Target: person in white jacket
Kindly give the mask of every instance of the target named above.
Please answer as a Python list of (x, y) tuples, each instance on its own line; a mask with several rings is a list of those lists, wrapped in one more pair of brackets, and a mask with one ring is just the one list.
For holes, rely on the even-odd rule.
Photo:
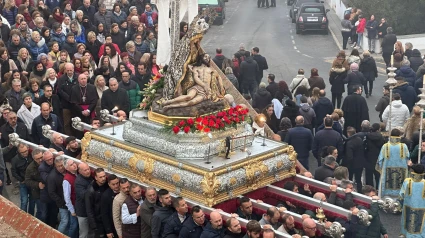
[(289, 86), (289, 89), (293, 95), (295, 93), (297, 88), (300, 86), (305, 86), (307, 89), (308, 91), (310, 88), (310, 84), (309, 86), (308, 78), (306, 78), (304, 74), (304, 70), (299, 68), (297, 76), (294, 78), (293, 79)]
[[(391, 128), (402, 127), (403, 127), (404, 123), (409, 119), (410, 115), (409, 109), (406, 105), (402, 103), (400, 94), (396, 93), (395, 93), (393, 97), (394, 99), (391, 104), (387, 106), (382, 115), (382, 119), (386, 124), (386, 129), (388, 132), (389, 128), (389, 120), (391, 120)], [(392, 107), (391, 117), (391, 119), (389, 114), (390, 106)]]
[(23, 99), (23, 103), (21, 107), (17, 112), (17, 116), (23, 120), (25, 124), (28, 129), (29, 134), (31, 134), (31, 132), (32, 124), (35, 118), (41, 114), (40, 106), (32, 102), (32, 98), (30, 93), (24, 93), (22, 97)]

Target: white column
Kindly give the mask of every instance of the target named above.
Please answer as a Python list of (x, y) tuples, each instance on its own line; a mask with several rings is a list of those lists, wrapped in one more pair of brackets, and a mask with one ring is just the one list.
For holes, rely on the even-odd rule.
[(198, 14), (198, 0), (187, 0), (188, 2), (188, 20), (189, 26), (191, 23)]
[(157, 2), (158, 11), (162, 14), (158, 14), (158, 41), (157, 50), (158, 48), (157, 55), (157, 63), (158, 65), (162, 65), (169, 64), (171, 56), (171, 43), (169, 31), (170, 24), (169, 21), (169, 14), (168, 14), (170, 7), (170, 0), (162, 0)]

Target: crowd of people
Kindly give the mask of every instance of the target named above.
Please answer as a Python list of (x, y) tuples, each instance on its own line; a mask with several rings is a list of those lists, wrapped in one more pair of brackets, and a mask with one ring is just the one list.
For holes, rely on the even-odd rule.
[[(0, 154), (0, 195), (5, 186), (14, 186), (13, 192), (20, 195), (20, 208), (61, 232), (71, 237), (203, 237), (273, 237), (276, 230), (295, 236), (302, 235), (316, 237), (315, 213), (281, 200), (282, 209), (270, 208), (263, 214), (254, 214), (250, 198), (241, 198), (235, 216), (223, 222), (219, 211), (210, 212), (208, 221), (203, 210), (198, 205), (189, 209), (183, 197), (172, 198), (167, 190), (151, 188), (144, 189), (126, 179), (107, 173), (100, 167), (92, 171), (86, 163), (78, 161), (81, 151), (78, 140), (83, 134), (71, 127), (71, 118), (77, 116), (97, 129), (102, 123), (98, 118), (101, 109), (107, 109), (124, 120), (129, 112), (139, 106), (142, 91), (153, 75), (157, 74), (161, 67), (156, 62), (158, 13), (155, 7), (143, 0), (97, 1), (28, 1), (6, 0), (0, 5), (2, 14), (0, 21), (0, 65), (1, 81), (0, 102), (11, 106), (1, 108), (0, 127), (2, 150)], [(268, 84), (261, 82), (269, 65), (257, 46), (248, 51), (243, 43), (231, 59), (224, 56), (222, 49), (217, 48), (213, 61), (259, 113), (252, 124), (255, 134), (267, 136), (265, 124), (274, 132), (273, 138), (293, 146), (302, 165), (308, 170), (310, 150), (319, 165), (313, 176), (308, 171), (302, 174), (330, 184), (330, 196), (309, 191), (308, 186), (303, 188), (292, 182), (287, 182), (283, 188), (343, 207), (356, 215), (361, 207), (353, 204), (351, 191), (361, 192), (377, 201), (378, 190), (381, 195), (396, 196), (402, 191), (403, 196), (412, 196), (403, 182), (410, 166), (418, 174), (422, 174), (425, 158), (418, 158), (418, 151), (425, 152), (425, 143), (419, 145), (420, 108), (415, 105), (425, 70), (425, 65), (420, 52), (407, 42), (405, 49), (384, 21), (376, 26), (384, 30), (376, 32), (382, 43), (384, 59), (388, 66), (393, 55), (397, 84), (394, 88), (393, 102), (389, 102), (389, 87), (385, 86), (375, 110), (379, 112), (379, 123), (371, 123), (366, 99), (372, 94), (373, 82), (378, 76), (376, 63), (370, 52), (364, 50), (361, 55), (356, 47), (347, 58), (344, 50), (339, 52), (329, 72), (331, 99), (327, 97), (325, 90), (327, 84), (316, 68), (311, 69), (309, 78), (302, 68), (289, 85), (272, 74), (266, 76)], [(368, 209), (373, 216), (370, 227), (360, 225), (354, 220), (349, 221), (339, 220), (347, 229), (346, 237), (389, 237), (380, 221), (377, 202)], [(21, 143), (15, 147), (10, 145), (9, 136), (16, 132), (20, 138), (50, 149), (44, 152)], [(302, 230), (294, 228), (294, 218), (283, 211), (290, 210), (303, 216)], [(381, 181), (392, 177), (394, 171), (387, 171), (392, 165), (401, 174), (391, 186)], [(50, 139), (44, 136), (42, 128), (47, 124), (55, 131), (67, 135), (66, 140), (60, 133), (53, 133)], [(369, 25), (361, 15), (357, 14), (359, 21), (356, 32), (360, 43), (362, 36), (358, 30)], [(346, 190), (345, 201), (335, 196), (337, 186)], [(249, 220), (244, 235), (237, 216)], [(188, 23), (181, 22), (181, 37), (187, 33)], [(345, 43), (350, 36), (355, 43), (351, 26), (349, 35), (343, 32)], [(387, 143), (383, 132), (390, 133), (391, 141)], [(363, 170), (367, 179), (361, 181)], [(62, 154), (76, 159), (65, 159)], [(345, 90), (348, 95), (342, 100)]]

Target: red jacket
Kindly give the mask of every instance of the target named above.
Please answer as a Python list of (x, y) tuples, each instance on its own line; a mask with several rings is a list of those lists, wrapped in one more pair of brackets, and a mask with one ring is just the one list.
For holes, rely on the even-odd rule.
[(363, 19), (359, 20), (359, 25), (357, 27), (357, 31), (355, 32), (360, 33), (364, 33), (366, 24), (366, 20), (365, 18), (361, 18)]
[[(140, 18), (140, 22), (145, 24), (145, 25), (148, 29), (152, 30), (154, 29), (153, 26), (151, 27), (148, 26), (148, 21), (146, 13), (143, 13)], [(152, 12), (152, 17), (154, 26), (157, 22), (158, 24), (158, 14), (156, 12)]]

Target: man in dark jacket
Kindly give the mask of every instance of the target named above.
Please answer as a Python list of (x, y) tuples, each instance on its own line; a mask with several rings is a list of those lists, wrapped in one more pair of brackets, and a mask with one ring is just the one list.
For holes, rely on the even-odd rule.
[(151, 78), (151, 72), (148, 71), (148, 66), (145, 64), (140, 62), (136, 64), (137, 70), (135, 73), (135, 75), (130, 79), (136, 82), (139, 86), (141, 92), (142, 91), (147, 87), (146, 85), (150, 82)]
[[(11, 59), (15, 60), (13, 61), (17, 61), (17, 59), (18, 53), (21, 48), (25, 48), (28, 50), (29, 47), (27, 43), (23, 43), (26, 41), (20, 39), (22, 38), (19, 35), (15, 34), (13, 34), (9, 42), (7, 50), (8, 50)], [(22, 69), (20, 70), (25, 71), (28, 69), (24, 68), (26, 69)]]
[(273, 74), (268, 74), (268, 77), (267, 77), (269, 85), (266, 88), (267, 91), (269, 91), (273, 98), (279, 90), (278, 84), (275, 81), (275, 75)]
[(119, 180), (117, 176), (111, 173), (108, 177), (108, 184), (109, 188), (102, 194), (100, 203), (101, 213), (101, 218), (106, 237), (118, 237), (118, 236), (113, 223), (113, 218), (112, 211), (113, 201), (116, 195), (119, 194), (120, 190), (120, 185)]
[(112, 113), (112, 109), (116, 106), (119, 110), (123, 110), (128, 115), (130, 107), (130, 104), (126, 89), (120, 88), (119, 88), (117, 79), (113, 78), (112, 77), (109, 81), (109, 89), (105, 90), (103, 93), (101, 100), (101, 107), (102, 109), (106, 109)]
[(141, 237), (152, 238), (151, 226), (151, 222), (154, 211), (155, 213), (155, 209), (157, 198), (157, 193), (155, 188), (151, 187), (146, 189), (145, 196), (146, 197), (140, 209), (141, 225)]
[(254, 95), (252, 102), (252, 107), (261, 110), (259, 111), (263, 111), (267, 106), (267, 105), (271, 104), (271, 102), (273, 98), (269, 91), (266, 90), (266, 84), (263, 82), (261, 82), (258, 89)]
[(386, 143), (380, 131), (380, 123), (374, 123), (371, 128), (371, 132), (367, 134), (366, 139), (366, 152), (365, 156), (366, 156), (365, 170), (366, 180), (366, 184), (373, 186), (374, 177), (375, 175), (375, 184), (376, 188), (378, 187), (380, 178), (380, 174), (375, 168), (382, 146)]
[(53, 89), (51, 85), (49, 84), (45, 84), (43, 88), (44, 92), (44, 94), (37, 99), (35, 99), (35, 104), (40, 105), (45, 102), (49, 103), (50, 107), (51, 107), (52, 113), (59, 117), (62, 124), (63, 126), (63, 114), (61, 102), (59, 97), (56, 93), (56, 91), (54, 95), (53, 93)]
[(303, 166), (308, 170), (309, 166), (308, 162), (309, 154), (310, 149), (311, 151), (311, 146), (313, 141), (313, 137), (311, 131), (303, 126), (304, 124), (304, 118), (301, 116), (297, 116), (295, 120), (296, 126), (296, 127), (289, 129), (288, 133), (285, 139), (285, 142), (293, 146), (298, 155), (298, 159)]
[[(23, 122), (18, 122), (17, 114), (15, 112), (11, 111), (8, 113), (7, 123), (2, 126), (1, 126), (0, 130), (1, 136), (1, 143), (2, 147), (7, 147), (10, 143), (9, 139), (9, 135), (13, 133), (17, 133), (21, 139), (28, 140), (26, 141), (31, 141), (28, 132), (27, 128)], [(7, 162), (11, 162), (12, 158), (16, 156), (17, 152), (17, 148), (13, 147), (4, 154), (3, 155), (4, 161)], [(5, 168), (6, 173), (8, 184), (10, 180), (10, 176), (7, 167), (5, 167)]]
[(101, 198), (103, 193), (109, 188), (106, 182), (106, 174), (102, 168), (97, 168), (95, 171), (95, 180), (89, 185), (85, 194), (85, 199), (89, 228), (95, 232), (95, 237), (102, 237), (105, 233), (103, 226), (102, 220), (101, 207)]
[(25, 179), (25, 172), (28, 166), (33, 160), (29, 154), (28, 147), (24, 144), (18, 144), (18, 154), (13, 158), (11, 162), (12, 166), (12, 176), (19, 182), (20, 204), (20, 209), (34, 216), (35, 200), (30, 196), (31, 192), (29, 187), (24, 183)]
[(223, 223), (222, 218), (219, 212), (215, 211), (214, 211), (210, 213), (210, 223), (207, 224), (204, 229), (200, 237), (201, 238), (220, 238), (224, 236), (224, 232), (225, 230), (223, 227)]
[(393, 90), (393, 94), (397, 93), (400, 94), (403, 105), (404, 104), (408, 107), (410, 112), (411, 112), (417, 100), (417, 95), (414, 88), (407, 83), (403, 77), (396, 77), (397, 83)]
[(81, 10), (85, 16), (89, 17), (90, 21), (90, 22), (94, 22), (94, 16), (96, 12), (96, 11), (95, 7), (91, 5), (90, 0), (83, 0), (83, 5), (78, 8), (78, 10)]
[(364, 86), (366, 97), (367, 99), (372, 93), (374, 79), (378, 77), (378, 73), (376, 63), (373, 57), (371, 57), (369, 52), (364, 52), (363, 54), (363, 58), (360, 64), (359, 70), (363, 75), (365, 79)]
[(237, 210), (236, 212), (239, 217), (248, 220), (254, 220), (258, 221), (262, 219), (261, 215), (259, 215), (253, 212), (253, 206), (251, 201), (250, 198), (246, 197), (243, 197), (239, 199), (239, 203), (240, 205)]
[(86, 237), (94, 234), (94, 231), (89, 229), (88, 217), (85, 200), (85, 194), (89, 186), (93, 180), (91, 173), (90, 168), (87, 163), (81, 162), (78, 166), (78, 174), (75, 180), (75, 191), (76, 195), (75, 210), (78, 220), (79, 233), (81, 237)]
[(231, 217), (226, 220), (226, 227), (225, 234), (224, 238), (242, 238), (243, 236), (240, 223), (238, 219), (233, 217)]
[(409, 83), (409, 85), (414, 87), (415, 86), (416, 78), (416, 73), (410, 66), (410, 61), (408, 60), (404, 60), (401, 63), (401, 65), (400, 69), (396, 70), (396, 77), (402, 77), (406, 80), (405, 81)]
[(246, 51), (245, 54), (245, 61), (242, 62), (240, 66), (240, 82), (239, 84), (243, 92), (243, 93), (248, 94), (248, 93), (253, 97), (258, 88), (257, 78), (257, 74), (259, 74), (259, 66), (257, 62), (250, 55), (248, 51)]
[(366, 28), (368, 35), (367, 33), (368, 41), (368, 45), (371, 53), (375, 53), (375, 41), (377, 37), (377, 30), (378, 24), (375, 20), (375, 19), (374, 15), (371, 15), (370, 19), (367, 23), (365, 28)]
[(258, 47), (254, 47), (251, 51), (251, 54), (254, 60), (257, 62), (259, 69), (256, 79), (258, 84), (262, 81), (263, 75), (263, 71), (268, 69), (268, 66), (266, 58), (259, 54), (259, 49)]
[(221, 48), (217, 48), (216, 51), (216, 56), (212, 59), (213, 61), (217, 66), (217, 67), (223, 71), (224, 71), (223, 68), (223, 63), (225, 60), (229, 60), (222, 54), (222, 50)]
[(359, 210), (356, 206), (356, 204), (352, 201), (345, 201), (342, 207), (347, 210), (350, 210), (352, 215), (350, 220), (348, 220), (338, 217), (335, 221), (340, 223), (346, 230), (346, 232), (344, 232), (344, 238), (356, 238), (356, 233), (358, 228), (359, 222), (360, 224), (359, 219), (357, 215), (359, 211)]
[(44, 147), (48, 148), (50, 145), (50, 139), (46, 138), (43, 134), (42, 130), (42, 126), (46, 125), (50, 125), (52, 130), (59, 132), (63, 131), (61, 122), (60, 121), (58, 117), (54, 114), (50, 113), (50, 105), (47, 103), (43, 103), (41, 106), (41, 114), (34, 119), (32, 126), (32, 139), (34, 143), (43, 145)]
[(349, 178), (353, 181), (354, 176), (357, 184), (357, 191), (361, 191), (362, 187), (362, 183), (361, 178), (365, 162), (365, 154), (363, 142), (362, 138), (356, 135), (356, 130), (352, 127), (347, 127), (347, 138), (345, 142), (345, 150), (344, 148), (345, 155), (343, 160), (342, 165), (348, 168), (349, 172)]
[(55, 168), (50, 172), (47, 178), (49, 182), (47, 186), (48, 193), (50, 197), (59, 209), (60, 213), (60, 223), (58, 227), (58, 231), (64, 234), (68, 234), (68, 229), (67, 229), (69, 222), (69, 218), (70, 214), (65, 204), (63, 188), (62, 184), (64, 177), (66, 171), (65, 170), (63, 163), (64, 160), (60, 157), (55, 158), (54, 166)]
[(180, 231), (182, 228), (184, 222), (189, 218), (188, 207), (186, 202), (182, 197), (178, 197), (174, 199), (173, 200), (173, 206), (176, 211), (166, 220), (163, 231), (162, 236), (162, 237), (167, 238), (177, 238), (179, 235)]
[(22, 88), (21, 81), (18, 79), (13, 79), (12, 82), (12, 88), (8, 90), (4, 93), (4, 97), (8, 98), (9, 104), (12, 108), (14, 112), (17, 112), (21, 107), (23, 103), (23, 98), (24, 94), (26, 91)]
[(312, 152), (314, 156), (317, 159), (319, 167), (321, 164), (321, 153), (323, 148), (327, 146), (332, 146), (336, 148), (341, 155), (343, 152), (343, 141), (340, 133), (339, 133), (332, 128), (333, 124), (333, 120), (332, 118), (327, 116), (323, 119), (325, 128), (316, 133), (313, 143), (312, 148)]
[(322, 124), (323, 120), (326, 116), (327, 115), (329, 115), (333, 113), (334, 109), (332, 102), (326, 97), (326, 93), (324, 90), (320, 90), (319, 96), (320, 96), (317, 102), (313, 105), (313, 109), (316, 115), (316, 123), (315, 128), (317, 128)]
[(65, 43), (62, 44), (61, 47), (64, 50), (66, 50), (71, 58), (72, 59), (74, 58), (74, 54), (77, 53), (77, 45), (75, 41), (75, 37), (74, 33), (70, 32), (66, 34), (66, 39)]
[(328, 155), (330, 156), (325, 157), (324, 164), (316, 169), (315, 172), (314, 179), (318, 180), (323, 182), (326, 178), (330, 177), (334, 177), (334, 169), (335, 169), (337, 164), (336, 161), (336, 157), (335, 159), (332, 155)]
[(71, 120), (72, 116), (71, 115), (72, 105), (70, 99), (72, 87), (78, 83), (78, 75), (74, 73), (74, 65), (71, 63), (65, 63), (65, 74), (61, 76), (58, 80), (58, 90), (57, 94), (58, 94), (61, 100), (61, 104), (63, 109), (64, 133), (67, 135), (75, 135), (72, 128), (71, 124)]
[(390, 67), (391, 61), (391, 56), (394, 50), (394, 46), (397, 41), (397, 38), (393, 31), (392, 27), (388, 27), (386, 30), (386, 34), (387, 33), (383, 38), (381, 45), (382, 51), (382, 56), (386, 64), (386, 67)]
[(205, 215), (200, 206), (193, 206), (191, 210), (191, 217), (190, 217), (184, 221), (182, 225), (182, 229), (180, 231), (179, 238), (199, 238), (203, 232), (204, 228), (209, 222), (205, 220)]
[[(40, 201), (45, 204), (45, 209), (41, 211), (42, 213), (42, 217), (46, 216), (46, 223), (52, 227), (56, 227), (57, 221), (58, 212), (58, 208), (55, 203), (50, 197), (48, 193), (48, 189), (42, 189), (40, 192)], [(51, 151), (45, 151), (43, 154), (43, 163), (42, 161), (38, 168), (43, 183), (47, 186), (49, 185), (48, 181), (50, 181), (48, 177), (50, 173), (54, 168), (54, 157)], [(61, 187), (63, 182), (60, 182)], [(63, 162), (62, 165), (63, 167)]]
[(379, 209), (380, 211), (378, 202), (379, 198), (377, 195), (376, 189), (369, 185), (365, 185), (362, 191), (363, 194), (371, 198), (372, 202), (369, 209), (359, 206), (360, 209), (366, 209), (371, 217), (372, 215), (372, 220), (370, 220), (370, 225), (368, 226), (359, 223), (356, 234), (356, 238), (378, 238), (382, 237), (387, 238), (389, 237), (387, 231), (380, 220)]
[(160, 189), (158, 192), (159, 203), (160, 205), (155, 207), (155, 211), (152, 216), (151, 221), (151, 230), (152, 238), (162, 238), (164, 227), (168, 218), (172, 215), (174, 211), (172, 205), (172, 199), (170, 194), (168, 190), (164, 189)]
[(355, 85), (352, 90), (356, 92), (350, 95), (345, 98), (341, 109), (344, 111), (344, 117), (346, 120), (344, 124), (344, 134), (345, 134), (348, 126), (354, 127), (356, 131), (361, 131), (361, 123), (365, 120), (369, 120), (369, 113), (368, 106), (365, 99), (361, 95), (362, 91), (362, 87), (359, 85)]
[(383, 89), (383, 95), (380, 99), (375, 107), (375, 110), (379, 112), (379, 117), (381, 122), (383, 122), (382, 117), (382, 115), (384, 111), (389, 104), (389, 96), (390, 92), (389, 90), (389, 86), (384, 86)]
[(40, 219), (41, 221), (45, 222), (46, 217), (41, 217), (41, 210), (42, 210), (41, 206), (44, 206), (44, 204), (40, 202), (40, 190), (45, 189), (47, 189), (41, 179), (40, 173), (38, 170), (38, 168), (43, 158), (43, 154), (41, 150), (36, 149), (32, 151), (31, 156), (33, 160), (28, 166), (25, 172), (25, 184), (31, 192), (31, 199), (33, 199), (35, 204), (37, 207), (36, 218)]

